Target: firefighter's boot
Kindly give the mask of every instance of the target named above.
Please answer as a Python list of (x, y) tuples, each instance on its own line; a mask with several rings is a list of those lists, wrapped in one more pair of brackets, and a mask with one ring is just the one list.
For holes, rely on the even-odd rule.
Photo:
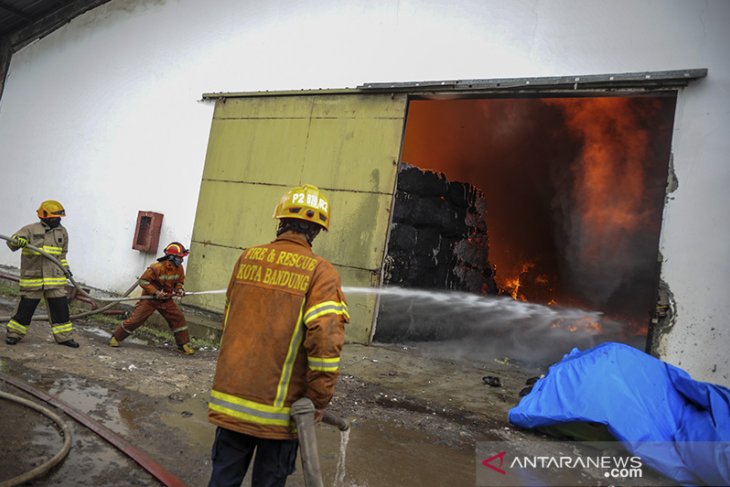
[(186, 355), (193, 355), (195, 352), (193, 348), (188, 344), (187, 343), (182, 345), (178, 346), (178, 350), (182, 353)]
[(120, 346), (120, 342), (113, 336), (112, 336), (110, 341), (109, 342), (109, 346), (112, 347), (118, 347)]

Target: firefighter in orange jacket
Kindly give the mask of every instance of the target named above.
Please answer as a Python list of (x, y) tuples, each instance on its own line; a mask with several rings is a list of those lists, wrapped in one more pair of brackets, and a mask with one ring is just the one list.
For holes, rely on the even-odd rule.
[[(21, 299), (16, 313), (6, 326), (6, 344), (15, 345), (26, 335), (36, 308), (42, 298), (45, 298), (51, 321), (51, 331), (56, 343), (78, 349), (79, 345), (73, 338), (73, 327), (71, 322), (66, 289), (67, 280), (66, 275), (70, 275), (66, 258), (68, 247), (68, 232), (61, 224), (61, 218), (66, 216), (64, 208), (60, 202), (53, 200), (47, 200), (41, 203), (37, 211), (40, 222), (27, 225), (14, 234), (7, 244), (12, 251), (22, 248), (20, 277), (19, 282)], [(26, 248), (29, 244), (58, 259), (64, 268), (60, 268), (54, 263), (36, 251)]]
[(121, 342), (144, 323), (156, 310), (164, 317), (173, 333), (179, 351), (187, 355), (192, 355), (195, 351), (189, 344), (189, 334), (184, 315), (172, 298), (176, 296), (181, 297), (184, 293), (185, 272), (182, 265), (184, 257), (190, 253), (180, 242), (172, 242), (164, 250), (164, 256), (159, 258), (157, 262), (149, 266), (139, 279), (139, 284), (143, 291), (142, 296), (153, 296), (155, 299), (147, 299), (138, 301), (129, 318), (116, 327), (109, 344), (113, 347), (119, 347)]
[(349, 316), (338, 273), (329, 262), (313, 253), (311, 243), (321, 230), (328, 230), (330, 219), (329, 202), (315, 186), (305, 185), (288, 190), (275, 209), (274, 217), (280, 219), (276, 239), (270, 243), (245, 249), (235, 264), (228, 286), (223, 331), (209, 407), (208, 420), (217, 426), (212, 452), (212, 474), (209, 487), (240, 486), (256, 449), (251, 486), (283, 486), (294, 469), (298, 445), (290, 414), (290, 405), (302, 396), (311, 399), (317, 410), (314, 418), (320, 421), (333, 395), (339, 374), (340, 352), (344, 342), (344, 326)]

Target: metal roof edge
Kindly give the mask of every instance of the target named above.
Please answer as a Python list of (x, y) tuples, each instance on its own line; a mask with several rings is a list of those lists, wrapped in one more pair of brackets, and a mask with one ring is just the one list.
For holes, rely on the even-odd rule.
[(706, 77), (708, 72), (707, 68), (619, 73), (607, 74), (548, 77), (505, 78), (493, 79), (445, 80), (438, 81), (366, 83), (357, 87), (364, 91), (408, 91), (412, 92), (425, 91), (458, 91), (501, 90), (505, 91), (549, 89), (553, 90), (560, 89), (574, 90), (592, 88), (618, 88), (635, 87), (639, 88), (654, 87), (679, 87), (686, 86), (690, 81)]
[(557, 91), (572, 91), (596, 89), (644, 89), (677, 88), (687, 86), (691, 81), (706, 77), (708, 73), (708, 68), (695, 68), (679, 70), (657, 71), (551, 77), (513, 78), (398, 82), (365, 83), (354, 88), (334, 89), (314, 89), (250, 92), (228, 92), (206, 93), (202, 95), (202, 100), (212, 100), (230, 98), (273, 96), (304, 96), (350, 94), (374, 92), (406, 92), (410, 93), (467, 92), (489, 91), (498, 92), (532, 92), (544, 90)]
[(269, 96), (306, 96), (325, 95), (362, 93), (363, 90), (356, 88), (343, 88), (339, 89), (311, 89), (293, 90), (271, 91), (245, 92), (220, 92), (202, 93), (202, 100), (212, 100), (224, 98), (264, 97)]

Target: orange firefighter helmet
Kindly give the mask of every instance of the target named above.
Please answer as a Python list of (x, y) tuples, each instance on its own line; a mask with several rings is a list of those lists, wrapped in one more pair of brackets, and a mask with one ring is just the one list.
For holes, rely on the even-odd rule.
[(281, 199), (275, 208), (273, 217), (278, 219), (287, 218), (291, 218), (305, 220), (318, 224), (328, 231), (330, 220), (330, 205), (328, 200), (320, 191), (316, 186), (305, 184), (290, 189)]

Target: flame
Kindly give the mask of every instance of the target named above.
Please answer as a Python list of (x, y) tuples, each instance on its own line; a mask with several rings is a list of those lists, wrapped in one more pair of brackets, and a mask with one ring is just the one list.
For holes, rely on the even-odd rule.
[(585, 334), (596, 335), (603, 333), (603, 327), (600, 322), (596, 321), (591, 317), (585, 316), (587, 317), (569, 319), (565, 318), (556, 320), (550, 324), (550, 328), (558, 329), (559, 328), (572, 333), (580, 332)]
[(535, 265), (533, 262), (526, 262), (521, 265), (520, 270), (515, 276), (509, 277), (504, 280), (501, 286), (501, 293), (508, 294), (515, 300), (526, 302), (527, 298), (520, 290), (521, 286), (522, 288), (524, 275), (531, 271)]
[(574, 249), (579, 265), (585, 268), (596, 268), (596, 262), (604, 262), (603, 267), (611, 267), (609, 260), (620, 260), (628, 243), (626, 237), (651, 222), (649, 213), (643, 210), (645, 189), (644, 168), (648, 144), (648, 133), (642, 126), (636, 108), (629, 98), (606, 98), (574, 99), (551, 100), (546, 103), (562, 106), (567, 127), (583, 140), (583, 149), (572, 169), (575, 178), (573, 192), (575, 201), (574, 216), (577, 224), (576, 233), (580, 240)]

